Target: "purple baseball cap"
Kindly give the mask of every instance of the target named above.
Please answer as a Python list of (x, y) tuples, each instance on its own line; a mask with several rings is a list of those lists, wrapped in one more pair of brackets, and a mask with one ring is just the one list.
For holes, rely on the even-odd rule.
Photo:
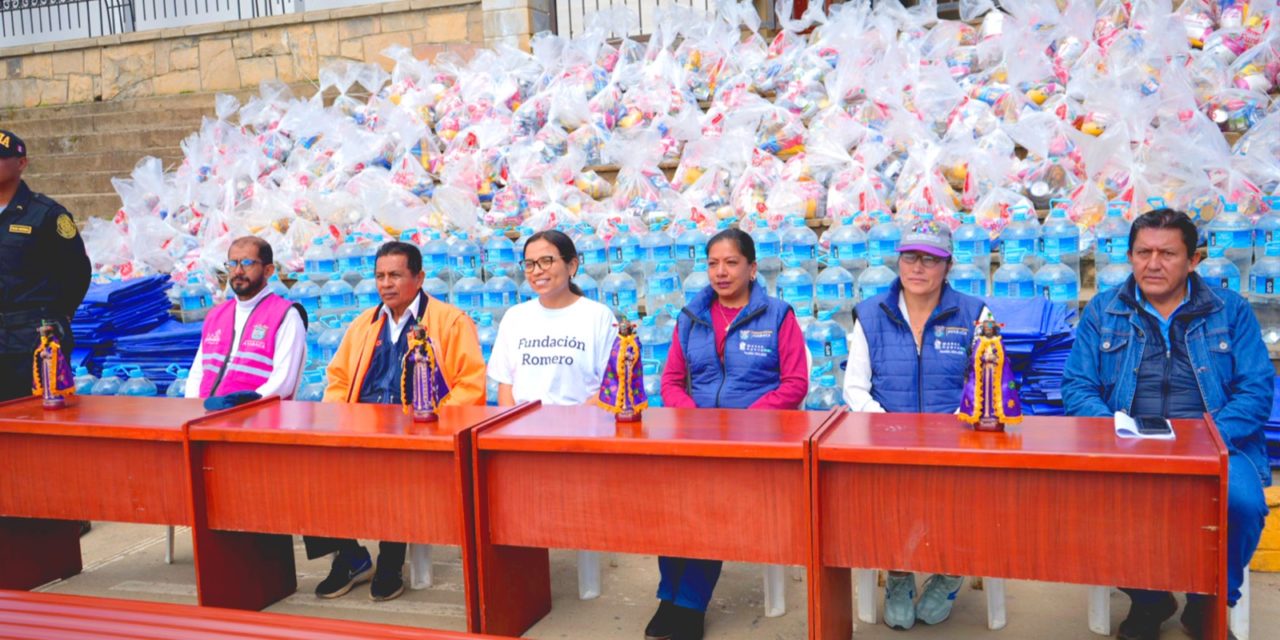
[(904, 233), (896, 250), (900, 253), (912, 251), (919, 252), (942, 258), (950, 258), (952, 254), (952, 248), (950, 232), (945, 226), (933, 221), (922, 221), (916, 223), (908, 232)]

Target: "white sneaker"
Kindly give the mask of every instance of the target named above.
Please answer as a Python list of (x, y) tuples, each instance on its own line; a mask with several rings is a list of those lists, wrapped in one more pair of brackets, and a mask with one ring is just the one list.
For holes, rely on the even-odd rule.
[(916, 616), (923, 622), (931, 625), (941, 623), (948, 618), (952, 610), (958, 592), (963, 584), (964, 577), (935, 574), (926, 581), (921, 598), (916, 608)]
[(897, 574), (890, 572), (887, 577), (886, 582), (884, 620), (887, 626), (901, 630), (908, 630), (914, 625), (916, 614), (914, 600), (916, 593), (915, 575), (911, 573)]

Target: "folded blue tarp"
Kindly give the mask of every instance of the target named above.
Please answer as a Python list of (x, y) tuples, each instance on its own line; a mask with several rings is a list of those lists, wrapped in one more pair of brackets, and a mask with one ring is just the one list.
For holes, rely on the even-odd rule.
[(117, 340), (131, 335), (148, 332), (170, 321), (169, 311), (172, 305), (166, 293), (173, 283), (168, 275), (158, 275), (143, 278), (92, 285), (72, 319), (72, 332), (76, 342), (77, 352), (83, 351), (72, 362), (84, 365), (97, 375), (110, 356), (115, 353)]
[(1042, 298), (1021, 299), (987, 298), (985, 302), (996, 320), (1004, 325), (1002, 329), (1003, 341), (1018, 384), (1025, 412), (1034, 415), (1061, 415), (1063, 411), (1060, 388), (1063, 369), (1074, 342), (1074, 329), (1071, 323), (1076, 311), (1067, 309), (1063, 304), (1050, 302)]

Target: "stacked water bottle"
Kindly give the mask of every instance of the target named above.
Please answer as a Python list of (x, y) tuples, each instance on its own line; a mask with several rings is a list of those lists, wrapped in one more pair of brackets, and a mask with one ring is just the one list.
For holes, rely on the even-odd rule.
[[(904, 229), (887, 211), (869, 213), (874, 223), (866, 233), (849, 217), (840, 220), (820, 238), (801, 218), (786, 218), (775, 230), (762, 217), (751, 221), (751, 234), (756, 244), (758, 276), (770, 292), (793, 305), (812, 359), (811, 390), (805, 406), (821, 409), (839, 404), (854, 304), (887, 291), (897, 278), (897, 246)], [(1069, 201), (1053, 201), (1043, 227), (1029, 207), (1014, 207), (1011, 222), (995, 240), (968, 213), (953, 234), (953, 264), (948, 276), (951, 286), (969, 295), (1014, 298), (1042, 297), (1073, 309), (1080, 305), (1082, 255), (1092, 250), (1099, 292), (1119, 285), (1131, 274), (1125, 204), (1114, 202), (1089, 238), (1067, 216)], [(711, 233), (687, 221), (643, 230), (619, 225), (611, 236), (582, 221), (562, 228), (578, 247), (581, 265), (575, 281), (587, 297), (610, 306), (618, 316), (639, 320), (645, 372), (652, 402), (660, 403), (659, 380), (679, 310), (709, 285), (704, 247)], [(519, 263), (532, 228), (497, 230), (482, 241), (469, 234), (410, 229), (400, 239), (417, 244), (423, 252), (424, 292), (460, 307), (476, 321), (486, 359), (506, 308), (535, 297)], [(375, 251), (384, 238), (354, 232), (332, 247), (328, 236), (317, 239), (304, 255), (305, 267), (286, 294), (305, 308), (312, 320), (307, 337), (310, 356), (298, 398), (319, 399), (324, 394), (324, 366), (332, 359), (351, 320), (362, 310), (380, 301), (374, 274)], [(1210, 284), (1239, 291), (1245, 283), (1270, 343), (1280, 338), (1280, 202), (1271, 197), (1265, 215), (1253, 226), (1230, 205), (1208, 226), (1209, 256), (1197, 268)], [(180, 291), (184, 317), (196, 318), (213, 304), (208, 289), (195, 280)], [(992, 273), (992, 246), (997, 245), (1001, 265)], [(124, 386), (123, 371), (107, 374)], [(929, 219), (927, 212), (906, 217)]]
[(1207, 226), (1207, 255), (1196, 268), (1197, 273), (1211, 286), (1232, 290), (1245, 296), (1249, 299), (1261, 327), (1264, 340), (1268, 345), (1280, 342), (1280, 245), (1280, 197), (1272, 196), (1264, 199), (1263, 211), (1255, 224), (1240, 213), (1234, 203), (1221, 200), (1221, 211)]

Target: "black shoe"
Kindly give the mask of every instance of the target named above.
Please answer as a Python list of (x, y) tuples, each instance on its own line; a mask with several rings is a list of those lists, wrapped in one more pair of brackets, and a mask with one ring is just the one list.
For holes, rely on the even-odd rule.
[[(1206, 598), (1193, 598), (1189, 597), (1180, 620), (1187, 634), (1198, 640), (1204, 637), (1205, 620), (1210, 610), (1210, 601)], [(1236, 636), (1229, 629), (1228, 634), (1228, 640), (1236, 640)]]
[(671, 601), (661, 600), (657, 610), (645, 628), (645, 640), (670, 640), (674, 632), (675, 612), (676, 607)]
[(674, 605), (675, 623), (670, 640), (702, 640), (704, 634), (705, 612)]
[(354, 562), (340, 553), (335, 557), (329, 575), (316, 587), (316, 596), (323, 598), (336, 598), (346, 594), (356, 585), (369, 581), (374, 572), (370, 556), (362, 549), (362, 553)]
[(404, 593), (404, 583), (402, 577), (402, 566), (386, 567), (380, 562), (370, 588), (370, 598), (374, 601), (385, 601), (395, 599)]
[(1174, 615), (1178, 607), (1176, 599), (1170, 594), (1165, 594), (1161, 601), (1150, 605), (1141, 605), (1136, 602), (1132, 604), (1128, 615), (1119, 627), (1117, 637), (1121, 640), (1158, 640), (1162, 623)]

